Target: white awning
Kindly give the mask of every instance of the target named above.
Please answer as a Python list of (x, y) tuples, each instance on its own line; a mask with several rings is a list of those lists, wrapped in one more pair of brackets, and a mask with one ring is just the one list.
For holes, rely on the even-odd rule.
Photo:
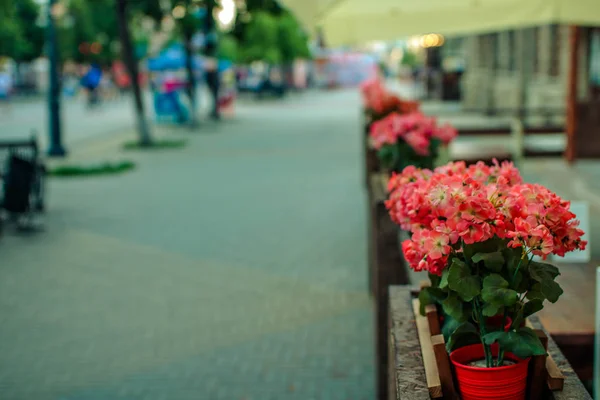
[[(435, 32), (450, 35), (492, 32), (501, 30), (554, 23), (584, 25), (600, 25), (600, 0), (369, 0), (341, 0), (325, 9), (317, 24), (323, 27), (326, 42), (331, 45), (352, 45), (377, 40), (394, 40), (412, 35)], [(287, 0), (289, 3), (299, 3), (303, 0)], [(325, 3), (323, 1), (311, 0), (307, 2)]]

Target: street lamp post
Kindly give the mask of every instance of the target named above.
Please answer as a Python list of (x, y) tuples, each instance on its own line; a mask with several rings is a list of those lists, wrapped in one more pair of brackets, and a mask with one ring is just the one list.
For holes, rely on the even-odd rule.
[(49, 130), (50, 142), (48, 152), (48, 156), (64, 157), (66, 152), (62, 144), (61, 135), (60, 104), (60, 93), (58, 64), (59, 60), (58, 47), (56, 33), (56, 28), (54, 18), (55, 5), (57, 4), (57, 0), (49, 0), (48, 8), (47, 37), (47, 44), (49, 64), (49, 87), (48, 96), (49, 118)]

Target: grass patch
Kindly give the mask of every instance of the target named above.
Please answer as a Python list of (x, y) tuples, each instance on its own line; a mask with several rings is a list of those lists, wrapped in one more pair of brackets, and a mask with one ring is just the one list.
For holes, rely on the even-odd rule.
[(128, 150), (152, 150), (167, 149), (182, 148), (187, 145), (187, 139), (162, 139), (160, 140), (154, 140), (148, 145), (143, 145), (136, 141), (127, 142), (123, 144), (123, 149)]
[(84, 166), (78, 165), (69, 165), (61, 166), (49, 169), (47, 172), (49, 176), (62, 177), (91, 176), (111, 175), (120, 174), (135, 168), (135, 164), (130, 161), (123, 161), (121, 162), (112, 163), (108, 162), (94, 165), (88, 165)]

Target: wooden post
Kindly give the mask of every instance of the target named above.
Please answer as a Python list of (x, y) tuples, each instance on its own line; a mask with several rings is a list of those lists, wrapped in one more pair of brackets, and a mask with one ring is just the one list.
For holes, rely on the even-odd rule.
[(429, 325), (430, 332), (431, 336), (439, 335), (441, 332), (436, 305), (431, 304), (426, 306), (425, 310)]
[(547, 379), (547, 384), (548, 388), (552, 391), (559, 391), (563, 390), (564, 386), (564, 376), (560, 370), (551, 356), (548, 356), (546, 360), (546, 368), (548, 376)]
[(418, 299), (413, 299), (412, 303), (419, 340), (420, 343), (427, 384), (431, 398), (435, 399), (443, 397), (442, 386), (432, 343), (428, 325), (427, 318), (420, 315), (419, 310), (420, 307)]
[(569, 49), (569, 63), (566, 108), (566, 131), (567, 135), (566, 158), (569, 163), (573, 163), (577, 156), (576, 152), (577, 110), (577, 105), (578, 81), (577, 83), (579, 45), (581, 32), (579, 26), (570, 26)]
[[(547, 379), (546, 362), (546, 355), (542, 355), (540, 356), (533, 356), (530, 362), (529, 374), (530, 378), (529, 393), (529, 400), (541, 400), (545, 389), (545, 384)], [(535, 332), (547, 351), (548, 346), (548, 338), (542, 329), (534, 329)]]
[(443, 335), (439, 334), (431, 337), (431, 343), (432, 343), (442, 387), (443, 396), (444, 400), (458, 400), (459, 398), (454, 385), (452, 371), (447, 350), (446, 349), (445, 343)]

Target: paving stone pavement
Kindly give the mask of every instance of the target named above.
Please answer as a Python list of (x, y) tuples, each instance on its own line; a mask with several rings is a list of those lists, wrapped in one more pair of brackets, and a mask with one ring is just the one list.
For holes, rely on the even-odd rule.
[(217, 125), (208, 123), (196, 132), (178, 131), (190, 139), (186, 149), (134, 155), (139, 168), (123, 176), (86, 179), (54, 179), (49, 184), (49, 208), (42, 232), (27, 236), (8, 233), (0, 242), (0, 400), (170, 400), (205, 399), (252, 400), (289, 399), (374, 400), (372, 306), (366, 288), (365, 195), (362, 186), (357, 94), (354, 90), (296, 95), (280, 103), (258, 103), (241, 106), (235, 119)]

